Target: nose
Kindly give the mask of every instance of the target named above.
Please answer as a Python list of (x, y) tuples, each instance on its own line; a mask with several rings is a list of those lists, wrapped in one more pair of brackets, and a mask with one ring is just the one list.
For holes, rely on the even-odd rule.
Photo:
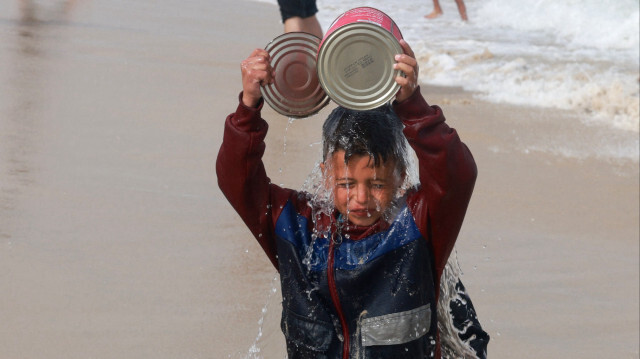
[(370, 192), (368, 187), (364, 185), (360, 185), (356, 187), (355, 199), (357, 203), (361, 204), (365, 204), (369, 201)]

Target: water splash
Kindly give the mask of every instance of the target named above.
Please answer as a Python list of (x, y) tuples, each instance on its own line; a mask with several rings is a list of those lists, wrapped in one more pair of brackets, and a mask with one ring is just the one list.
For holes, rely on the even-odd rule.
[(262, 339), (264, 322), (272, 299), (277, 291), (277, 285), (279, 277), (277, 273), (271, 281), (271, 287), (268, 294), (264, 305), (261, 311), (261, 316), (258, 322), (258, 332), (254, 341), (248, 350), (247, 354), (242, 359), (264, 359), (261, 353), (260, 340)]
[(285, 128), (283, 138), (283, 155), (286, 155), (287, 145), (287, 135), (290, 127), (293, 123), (293, 122), (297, 120), (296, 118), (290, 117), (288, 119), (287, 125)]
[[(459, 335), (467, 329), (459, 330), (453, 325), (454, 321), (450, 308), (450, 302), (457, 300), (464, 304), (465, 300), (457, 288), (457, 284), (460, 278), (461, 272), (457, 257), (457, 253), (454, 248), (454, 252), (450, 256), (441, 277), (440, 290), (440, 295), (437, 307), (438, 323), (438, 327), (440, 334), (442, 354), (442, 358), (446, 359), (465, 358), (477, 358), (475, 352), (470, 345), (468, 341), (463, 341)], [(469, 341), (474, 338), (472, 336)]]

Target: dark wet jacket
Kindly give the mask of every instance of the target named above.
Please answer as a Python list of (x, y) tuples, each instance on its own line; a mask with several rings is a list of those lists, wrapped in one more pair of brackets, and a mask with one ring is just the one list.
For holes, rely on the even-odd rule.
[[(418, 156), (420, 187), (408, 194), (391, 221), (380, 220), (372, 226), (361, 227), (348, 223), (340, 224), (339, 214), (323, 214), (314, 219), (307, 194), (273, 185), (266, 174), (262, 159), (268, 125), (260, 116), (261, 102), (258, 108), (249, 108), (240, 103), (235, 113), (227, 117), (223, 141), (217, 160), (218, 183), (224, 194), (252, 232), (280, 274), (283, 299), (282, 331), (287, 339), (288, 358), (440, 358), (436, 311), (440, 278), (458, 235), (472, 192), (477, 172), (471, 153), (460, 140), (455, 130), (446, 125), (440, 108), (428, 105), (418, 90), (408, 99), (392, 106), (405, 127), (404, 134)], [(486, 348), (486, 341), (475, 341), (480, 358)], [(474, 316), (474, 326), (480, 328)]]

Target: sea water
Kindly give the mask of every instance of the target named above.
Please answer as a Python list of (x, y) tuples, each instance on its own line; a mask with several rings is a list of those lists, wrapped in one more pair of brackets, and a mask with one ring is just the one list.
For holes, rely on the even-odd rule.
[[(319, 11), (317, 15), (323, 29), (327, 29), (334, 19), (346, 10), (360, 6), (371, 6), (384, 11), (397, 23), (408, 43), (412, 46), (420, 65), (420, 80), (428, 84), (447, 86), (458, 86), (472, 92), (476, 98), (491, 102), (548, 108), (569, 111), (585, 126), (601, 126), (606, 129), (630, 134), (637, 138), (639, 127), (639, 2), (635, 0), (602, 1), (596, 0), (465, 0), (469, 21), (461, 21), (454, 0), (444, 0), (440, 2), (444, 12), (443, 16), (429, 21), (423, 17), (433, 9), (432, 1), (382, 0), (359, 1), (353, 0), (316, 0)], [(638, 161), (638, 141), (632, 139), (622, 146), (618, 143), (600, 152), (609, 157)], [(257, 0), (275, 4), (277, 0)], [(519, 120), (527, 120), (523, 115)]]

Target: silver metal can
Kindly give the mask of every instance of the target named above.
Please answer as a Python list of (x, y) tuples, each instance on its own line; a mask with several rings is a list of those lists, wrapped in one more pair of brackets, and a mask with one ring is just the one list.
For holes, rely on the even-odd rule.
[(321, 39), (313, 35), (300, 32), (292, 32), (278, 36), (265, 47), (271, 58), (271, 65), (275, 72), (274, 83), (261, 87), (261, 93), (265, 101), (276, 111), (286, 116), (293, 117), (307, 117), (317, 112), (329, 102), (329, 98), (325, 93), (319, 83), (316, 70), (316, 53)]
[(403, 52), (398, 40), (403, 39), (400, 30), (392, 19), (381, 11), (370, 7), (359, 7), (348, 11), (337, 18), (331, 25), (319, 46), (317, 57), (317, 75), (324, 92), (335, 102), (341, 106), (357, 110), (366, 110), (378, 107), (392, 100), (400, 88), (395, 80), (397, 76), (402, 76), (402, 71), (392, 69), (395, 62), (394, 56)]

